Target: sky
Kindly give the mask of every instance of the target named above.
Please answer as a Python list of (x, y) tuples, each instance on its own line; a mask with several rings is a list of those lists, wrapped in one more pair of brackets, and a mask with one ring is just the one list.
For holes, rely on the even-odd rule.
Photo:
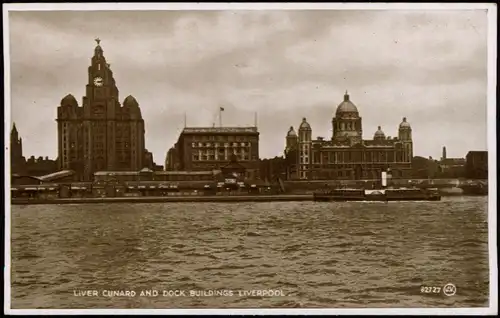
[(304, 116), (312, 127), (313, 136), (331, 137), (331, 120), (347, 89), (362, 118), (364, 139), (372, 139), (378, 125), (389, 136), (397, 136), (398, 126), (405, 116), (413, 129), (414, 155), (439, 158), (445, 145), (448, 157), (464, 157), (469, 150), (487, 150), (487, 14), (485, 10), (402, 11), (386, 10), (280, 10), (184, 11), (25, 11), (9, 12), (11, 108), (11, 118), (23, 139), (23, 154), (57, 158), (57, 136), (56, 113), (61, 99), (70, 92), (81, 104), (88, 78), (87, 69), (99, 36), (105, 56), (113, 71), (122, 103), (127, 95), (133, 95), (140, 105), (146, 128), (146, 146), (157, 164), (164, 164), (166, 152), (176, 141), (184, 125), (209, 127), (218, 123), (219, 107), (224, 107), (222, 122), (224, 126), (254, 126), (256, 113), (260, 137), (260, 157), (265, 158), (283, 155), (287, 130), (292, 126), (297, 129)]

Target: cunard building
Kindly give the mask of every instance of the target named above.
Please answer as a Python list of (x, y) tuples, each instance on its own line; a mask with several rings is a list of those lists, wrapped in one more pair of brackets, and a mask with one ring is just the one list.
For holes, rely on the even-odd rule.
[(216, 170), (226, 166), (232, 161), (236, 161), (245, 171), (245, 177), (251, 179), (258, 177), (259, 163), (259, 133), (256, 127), (185, 127), (181, 133), (175, 145), (168, 151), (166, 161), (166, 170), (195, 171), (205, 171)]
[(413, 155), (412, 130), (405, 117), (399, 125), (397, 137), (387, 137), (379, 126), (372, 139), (366, 140), (362, 139), (362, 119), (357, 108), (346, 91), (343, 102), (339, 104), (331, 123), (333, 132), (330, 140), (326, 140), (320, 137), (312, 140), (312, 128), (304, 117), (296, 133), (292, 126), (287, 134), (285, 154), (288, 164), (288, 179), (349, 179), (353, 180), (370, 179), (379, 179), (382, 171), (389, 170), (393, 178), (408, 177), (411, 172), (411, 162)]
[(70, 94), (63, 98), (57, 110), (58, 134), (58, 155), (60, 169), (72, 169), (85, 180), (93, 180), (93, 174), (98, 171), (138, 171), (149, 163), (151, 156), (145, 148), (145, 131), (144, 122), (138, 102), (133, 96), (127, 96), (120, 105), (119, 93), (112, 71), (103, 54), (103, 50), (98, 39), (88, 71), (88, 82), (86, 86), (86, 94), (83, 98), (82, 105), (79, 105), (74, 96)]

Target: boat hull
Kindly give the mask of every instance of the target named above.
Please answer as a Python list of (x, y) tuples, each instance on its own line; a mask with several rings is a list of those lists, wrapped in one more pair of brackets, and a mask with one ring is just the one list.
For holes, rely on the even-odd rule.
[(461, 188), (463, 190), (463, 194), (468, 195), (488, 196), (488, 188), (487, 186), (469, 185), (465, 185), (461, 186)]
[(314, 201), (334, 201), (338, 202), (355, 201), (377, 201), (381, 202), (396, 201), (441, 201), (441, 195), (432, 193), (427, 193), (423, 192), (418, 194), (412, 193), (411, 195), (399, 194), (384, 194), (376, 193), (378, 194), (352, 195), (345, 195), (322, 193), (314, 193)]

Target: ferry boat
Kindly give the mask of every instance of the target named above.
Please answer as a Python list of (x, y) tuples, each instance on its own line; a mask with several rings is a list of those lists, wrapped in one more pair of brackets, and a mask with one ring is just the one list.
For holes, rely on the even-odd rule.
[(336, 189), (314, 192), (313, 195), (315, 201), (385, 201), (383, 202), (392, 201), (441, 201), (441, 196), (437, 189), (401, 188), (390, 188), (386, 189), (369, 190), (359, 189)]

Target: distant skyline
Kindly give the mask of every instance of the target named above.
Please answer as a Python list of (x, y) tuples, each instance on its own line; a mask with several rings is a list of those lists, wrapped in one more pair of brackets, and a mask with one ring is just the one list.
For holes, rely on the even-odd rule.
[(122, 103), (126, 96), (133, 95), (140, 105), (146, 128), (146, 148), (153, 153), (155, 162), (163, 166), (167, 150), (176, 142), (187, 118), (187, 126), (218, 126), (219, 107), (224, 107), (223, 122), (224, 126), (252, 126), (257, 111), (260, 136), (260, 157), (265, 158), (283, 155), (287, 130), (292, 126), (297, 130), (303, 116), (311, 123), (313, 136), (331, 137), (331, 119), (346, 90), (363, 118), (363, 139), (371, 139), (379, 125), (387, 136), (397, 136), (398, 125), (405, 116), (413, 128), (414, 155), (439, 159), (443, 145), (447, 148), (447, 157), (464, 157), (469, 150), (487, 150), (487, 16), (485, 10), (391, 11), (335, 10), (294, 11), (22, 11), (9, 13), (11, 76), (11, 118), (23, 139), (23, 155), (57, 158), (57, 138), (56, 111), (61, 99), (71, 92), (81, 105), (88, 79), (87, 70), (98, 36), (115, 78)]

